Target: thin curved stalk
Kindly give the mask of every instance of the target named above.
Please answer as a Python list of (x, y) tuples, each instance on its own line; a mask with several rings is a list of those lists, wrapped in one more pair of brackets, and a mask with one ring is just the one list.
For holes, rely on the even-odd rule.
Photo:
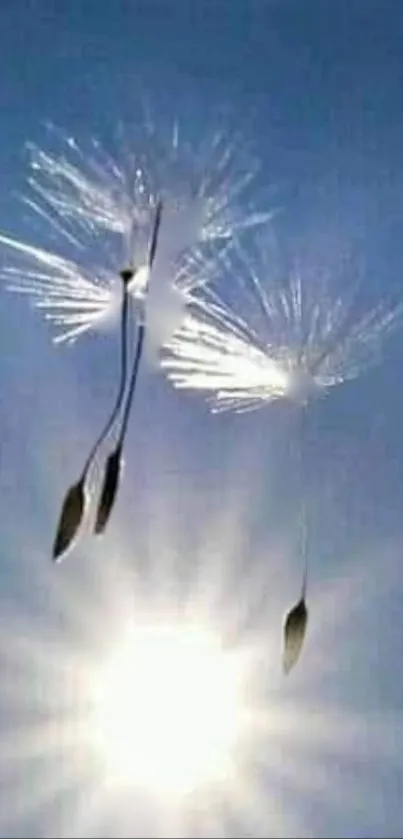
[[(145, 322), (140, 322), (138, 328), (138, 332), (136, 348), (133, 363), (126, 402), (123, 415), (121, 430), (116, 449), (123, 449), (131, 408), (135, 391), (142, 354), (145, 335)], [(162, 214), (162, 201), (158, 201), (154, 223), (148, 254), (147, 263), (150, 270), (153, 266), (156, 254), (157, 246)]]
[(147, 260), (147, 264), (150, 270), (153, 266), (154, 261), (155, 259), (158, 241), (161, 222), (163, 205), (162, 200), (159, 200), (156, 207), (156, 211), (155, 216), (153, 229), (148, 252)]
[(121, 428), (117, 444), (113, 451), (109, 456), (106, 464), (100, 500), (98, 505), (95, 526), (94, 530), (97, 535), (103, 533), (108, 522), (116, 497), (119, 485), (119, 481), (122, 469), (122, 455), (125, 438), (127, 431), (129, 418), (138, 377), (145, 333), (145, 326), (142, 322), (138, 328), (138, 334), (135, 355), (130, 380), (129, 388), (123, 415)]
[(129, 296), (128, 283), (134, 274), (130, 271), (130, 277), (125, 277), (125, 271), (121, 275), (123, 282), (120, 335), (121, 335), (120, 374), (120, 380), (119, 387), (114, 406), (108, 419), (99, 436), (91, 449), (83, 468), (82, 475), (85, 481), (92, 463), (99, 449), (111, 430), (117, 418), (122, 405), (125, 390), (127, 374), (127, 343), (128, 337), (127, 333)]
[(139, 323), (136, 348), (131, 375), (129, 382), (129, 387), (125, 406), (122, 420), (122, 424), (117, 447), (122, 449), (127, 431), (128, 423), (137, 381), (144, 343), (145, 333), (145, 323)]
[(308, 581), (308, 530), (307, 511), (305, 501), (302, 502), (301, 520), (300, 543), (300, 554), (302, 562), (303, 573), (302, 576), (301, 595), (301, 599), (305, 600), (306, 598)]
[[(104, 532), (115, 502), (119, 486), (119, 482), (123, 464), (122, 456), (124, 443), (131, 409), (137, 382), (145, 335), (145, 323), (143, 318), (140, 322), (138, 328), (137, 341), (126, 401), (123, 413), (121, 429), (116, 446), (107, 459), (101, 493), (96, 516), (94, 531), (98, 536)], [(156, 254), (162, 213), (162, 204), (160, 200), (157, 204), (153, 228), (147, 258), (147, 264), (149, 271), (152, 268)]]

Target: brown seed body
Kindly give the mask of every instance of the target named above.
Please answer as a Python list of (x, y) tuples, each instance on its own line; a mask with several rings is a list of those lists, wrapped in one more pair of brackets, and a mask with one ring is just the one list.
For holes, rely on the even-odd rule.
[(308, 611), (303, 596), (299, 601), (287, 614), (284, 625), (283, 671), (287, 675), (293, 667), (298, 662), (306, 632), (308, 616)]
[(84, 515), (85, 507), (85, 479), (82, 477), (79, 482), (71, 487), (66, 494), (61, 513), (53, 549), (53, 560), (58, 563), (70, 548), (71, 548)]
[(106, 465), (100, 500), (98, 506), (95, 525), (94, 532), (98, 535), (103, 533), (107, 524), (115, 502), (118, 489), (122, 463), (121, 452), (121, 445), (116, 450), (109, 455)]

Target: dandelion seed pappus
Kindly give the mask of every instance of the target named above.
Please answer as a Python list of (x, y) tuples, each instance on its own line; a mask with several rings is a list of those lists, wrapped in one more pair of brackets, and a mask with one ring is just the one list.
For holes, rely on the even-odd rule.
[(164, 348), (161, 364), (168, 378), (176, 388), (204, 392), (213, 411), (249, 411), (278, 400), (287, 400), (299, 406), (305, 405), (313, 398), (346, 381), (354, 379), (378, 360), (385, 340), (401, 325), (403, 310), (402, 302), (377, 301), (368, 305), (362, 283), (349, 276), (341, 279), (329, 270), (311, 271), (294, 266), (284, 275), (275, 278), (273, 268), (273, 254), (269, 239), (258, 238), (254, 250), (245, 251), (238, 241), (231, 250), (220, 256), (221, 270), (216, 273), (216, 281), (194, 289), (182, 326)]
[[(207, 132), (207, 139), (198, 146), (182, 138), (182, 122), (176, 118), (162, 130), (148, 118), (132, 135), (121, 125), (109, 147), (99, 139), (83, 142), (49, 126), (49, 150), (32, 143), (27, 144), (28, 158), (27, 190), (23, 198), (33, 223), (40, 224), (40, 241), (32, 242), (5, 233), (0, 235), (0, 243), (10, 260), (4, 260), (0, 272), (7, 290), (26, 296), (53, 326), (56, 342), (73, 341), (82, 334), (108, 324), (117, 309), (120, 271), (129, 266), (137, 268), (130, 290), (134, 299), (142, 299), (148, 287), (148, 275), (142, 271), (157, 201), (162, 198), (164, 205), (164, 218), (160, 233), (159, 254), (153, 275), (155, 294), (150, 295), (149, 306), (156, 308), (159, 297), (168, 299), (166, 289), (173, 289), (180, 299), (182, 310), (189, 290), (197, 280), (191, 271), (195, 263), (206, 256), (208, 248), (218, 249), (236, 233), (262, 223), (270, 217), (271, 212), (258, 212), (251, 205), (248, 197), (259, 168), (237, 138), (228, 136), (221, 130)], [(163, 334), (164, 342), (171, 336)]]

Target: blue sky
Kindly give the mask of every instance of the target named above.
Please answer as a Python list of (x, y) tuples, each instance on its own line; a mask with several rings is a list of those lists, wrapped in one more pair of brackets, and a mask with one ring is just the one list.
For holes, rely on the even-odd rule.
[[(403, 56), (403, 5), (393, 0), (282, 0), (199, 0), (144, 0), (57, 4), (48, 0), (14, 1), (1, 3), (0, 104), (0, 230), (27, 237), (30, 226), (15, 195), (23, 191), (26, 167), (23, 149), (27, 139), (41, 143), (46, 119), (78, 136), (105, 136), (118, 120), (137, 121), (144, 93), (163, 114), (179, 115), (195, 133), (223, 105), (253, 145), (262, 164), (261, 187), (280, 212), (278, 232), (286, 248), (305, 243), (330, 272), (342, 250), (353, 249), (368, 288), (384, 297), (403, 288)], [(210, 569), (213, 554), (223, 558), (223, 602), (242, 612), (242, 596), (252, 578), (264, 598), (250, 590), (250, 633), (278, 634), (284, 612), (298, 594), (301, 567), (295, 553), (295, 511), (289, 465), (293, 439), (280, 412), (267, 407), (248, 417), (211, 416), (200, 396), (175, 393), (161, 375), (143, 373), (130, 428), (124, 480), (116, 511), (101, 545), (87, 538), (55, 576), (49, 557), (61, 499), (73, 479), (108, 407), (115, 374), (109, 365), (114, 336), (85, 339), (72, 348), (54, 348), (47, 324), (19, 296), (3, 293), (0, 309), (1, 454), (0, 481), (2, 540), (0, 575), (0, 656), (7, 675), (0, 692), (0, 728), (8, 737), (3, 756), (0, 735), (0, 836), (70, 836), (81, 789), (41, 798), (30, 787), (33, 774), (39, 790), (43, 756), (8, 758), (29, 722), (46, 711), (48, 689), (39, 651), (47, 644), (73, 650), (90, 641), (87, 624), (104, 621), (110, 584), (123, 588), (128, 569), (151, 598), (155, 589), (186, 591), (192, 579), (192, 558), (202, 579), (204, 560)], [(312, 783), (277, 774), (264, 752), (256, 757), (268, 802), (273, 792), (297, 836), (401, 836), (402, 734), (403, 681), (399, 669), (403, 621), (400, 609), (403, 489), (403, 401), (401, 397), (402, 334), (389, 344), (378, 366), (309, 407), (305, 461), (307, 493), (312, 500), (312, 626), (298, 670), (285, 687), (270, 670), (277, 698), (297, 708), (338, 709), (361, 724), (362, 755), (357, 757), (353, 733), (338, 750), (323, 752), (313, 743), (301, 771)], [(231, 813), (231, 801), (223, 817), (224, 835), (265, 835), (265, 813), (259, 827), (241, 813)], [(85, 835), (120, 835), (112, 810), (99, 815)], [(371, 713), (383, 724), (382, 745), (372, 743)], [(170, 553), (175, 554), (176, 584), (166, 571)], [(328, 780), (322, 789), (315, 780), (317, 771)], [(148, 814), (133, 829), (146, 829)]]

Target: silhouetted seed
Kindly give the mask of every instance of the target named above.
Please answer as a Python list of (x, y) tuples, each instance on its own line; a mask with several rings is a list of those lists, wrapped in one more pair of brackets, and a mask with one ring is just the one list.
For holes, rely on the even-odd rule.
[(150, 241), (147, 262), (149, 268), (152, 268), (156, 254), (160, 228), (162, 215), (163, 205), (162, 201), (160, 199), (156, 206), (155, 218)]
[(289, 611), (286, 617), (284, 627), (283, 669), (285, 674), (288, 674), (292, 668), (297, 662), (300, 655), (306, 631), (308, 615), (305, 598), (301, 597), (297, 604)]
[(120, 478), (122, 463), (122, 449), (120, 443), (114, 452), (109, 455), (106, 464), (100, 500), (98, 506), (95, 525), (95, 533), (99, 535), (102, 534), (106, 527), (115, 502)]
[(83, 517), (85, 509), (85, 475), (80, 478), (80, 481), (71, 487), (66, 494), (61, 513), (53, 549), (53, 560), (58, 563), (71, 547)]

